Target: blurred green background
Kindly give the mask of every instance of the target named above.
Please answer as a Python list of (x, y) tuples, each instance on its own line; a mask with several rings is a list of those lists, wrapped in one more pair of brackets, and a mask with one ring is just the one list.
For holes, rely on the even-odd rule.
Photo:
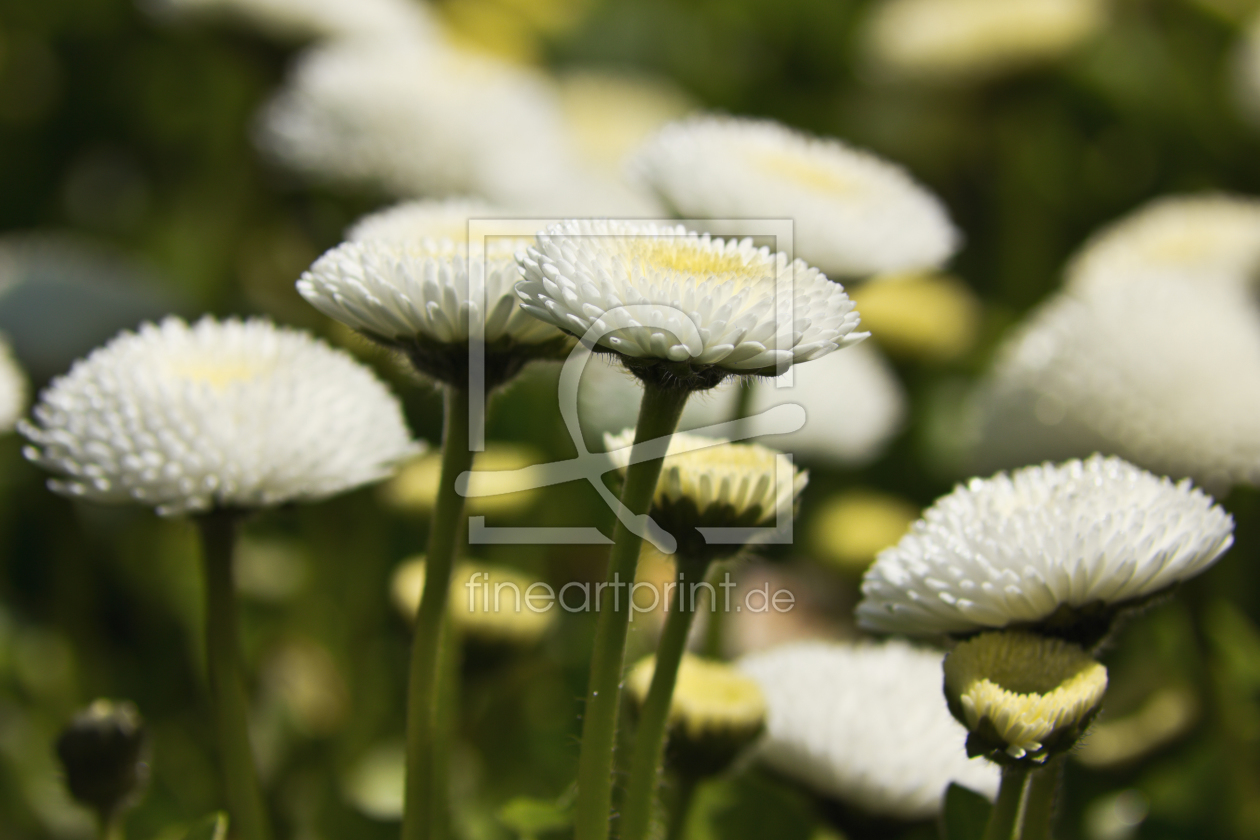
[[(883, 491), (923, 507), (968, 474), (957, 440), (959, 405), (1004, 331), (1059, 284), (1063, 262), (1097, 226), (1165, 193), (1213, 189), (1260, 194), (1260, 136), (1238, 116), (1228, 80), (1248, 1), (1115, 0), (1105, 30), (1058, 61), (978, 85), (950, 88), (897, 87), (869, 79), (859, 63), (858, 24), (870, 4), (855, 0), (573, 0), (551, 26), (522, 26), (510, 49), (546, 66), (632, 69), (670, 78), (705, 107), (774, 118), (816, 133), (838, 136), (903, 164), (944, 200), (967, 242), (951, 267), (983, 301), (980, 335), (972, 350), (951, 362), (893, 357), (911, 402), (908, 426), (873, 464), (851, 471), (814, 465), (797, 532), (806, 536), (828, 497), (854, 487)], [(359, 216), (390, 201), (386, 195), (317, 186), (264, 162), (250, 140), (258, 108), (280, 83), (296, 50), (231, 27), (158, 24), (129, 0), (0, 0), (0, 287), (0, 322), (37, 388), (117, 330), (165, 313), (261, 314), (347, 341), (293, 291), (293, 280)], [(192, 526), (136, 508), (103, 508), (69, 502), (44, 490), (45, 475), (22, 459), (18, 436), (0, 439), (0, 836), (9, 840), (88, 837), (91, 824), (61, 790), (50, 743), (75, 710), (97, 696), (131, 698), (151, 725), (153, 779), (148, 795), (126, 823), (129, 838), (174, 838), (220, 802), (201, 683), (197, 552)], [(373, 488), (318, 505), (271, 512), (248, 524), (243, 552), (244, 640), (255, 683), (257, 741), (271, 802), (286, 838), (394, 837), (397, 823), (371, 816), (372, 762), (385, 765), (402, 732), (407, 627), (387, 601), (392, 568), (424, 545), (425, 516), (383, 509)], [(1062, 838), (1260, 837), (1260, 569), (1260, 495), (1241, 487), (1222, 500), (1237, 519), (1237, 543), (1221, 564), (1130, 625), (1104, 659), (1113, 673), (1107, 713), (1121, 719), (1161, 692), (1178, 698), (1184, 722), (1147, 754), (1093, 766), (1070, 764), (1060, 828)], [(506, 660), (468, 662), (455, 767), (459, 830), (469, 838), (514, 837), (496, 815), (514, 796), (559, 797), (573, 778), (593, 617), (563, 614), (541, 645)], [(703, 790), (692, 827), (695, 838), (824, 838), (829, 807), (751, 768)], [(490, 438), (530, 444), (551, 458), (573, 454), (553, 403), (554, 371), (539, 370), (513, 386), (493, 406)], [(827, 634), (850, 636), (857, 578), (802, 539), (762, 553), (778, 574), (809, 582)], [(550, 582), (602, 579), (603, 549), (502, 546), (476, 552)], [(609, 514), (588, 487), (571, 485), (499, 517), (495, 524), (608, 524)], [(417, 434), (433, 442), (440, 431), (439, 395), (351, 341), (395, 385)], [(454, 23), (474, 19), (460, 0), (439, 8)], [(906, 826), (906, 836), (934, 837), (932, 826)]]

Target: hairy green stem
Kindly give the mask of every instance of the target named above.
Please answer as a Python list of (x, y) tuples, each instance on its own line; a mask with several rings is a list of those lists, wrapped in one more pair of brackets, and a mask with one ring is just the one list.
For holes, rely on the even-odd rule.
[[(605, 840), (609, 836), (614, 765), (614, 751), (622, 674), (629, 615), (629, 599), (617, 598), (618, 588), (633, 583), (643, 539), (618, 520), (608, 566), (608, 587), (614, 594), (612, 610), (605, 601), (599, 608), (585, 709), (577, 779), (578, 789), (575, 818), (575, 840)], [(689, 392), (681, 389), (669, 389), (648, 383), (641, 405), (634, 446), (636, 451), (642, 442), (669, 435), (675, 431)], [(627, 472), (620, 502), (634, 515), (647, 514), (662, 467), (662, 459), (631, 463)]]
[(991, 812), (983, 840), (1020, 840), (1021, 827), (1026, 789), (1028, 785), (1029, 769), (1022, 764), (1003, 767), (998, 797)]
[(271, 831), (261, 792), (248, 734), (248, 703), (242, 673), (233, 564), (239, 512), (215, 511), (196, 518), (202, 540), (205, 583), (206, 658), (213, 719), (215, 724), (228, 809), (236, 835), (243, 840), (270, 840)]
[(1063, 755), (1058, 755), (1047, 760), (1045, 765), (1031, 773), (1026, 795), (1021, 840), (1050, 840), (1056, 797), (1060, 784), (1064, 762)]
[(629, 785), (623, 806), (620, 833), (621, 840), (643, 840), (648, 836), (652, 823), (666, 738), (669, 711), (680, 665), (683, 657), (696, 609), (693, 585), (698, 581), (703, 581), (707, 565), (707, 561), (687, 559), (677, 555), (677, 584), (658, 646), (652, 680), (640, 714), (631, 766)]
[(445, 765), (449, 757), (441, 752), (438, 732), (439, 668), (443, 623), (453, 563), (461, 530), (464, 499), (455, 490), (457, 476), (471, 468), (473, 456), (468, 447), (469, 403), (467, 389), (450, 386), (445, 395), (444, 439), (439, 484), (430, 528), (424, 589), (415, 621), (410, 669), (406, 726), (406, 780), (402, 840), (442, 840), (432, 829), (447, 825), (447, 820), (438, 812), (448, 807), (446, 791), (436, 789), (437, 780), (446, 779)]

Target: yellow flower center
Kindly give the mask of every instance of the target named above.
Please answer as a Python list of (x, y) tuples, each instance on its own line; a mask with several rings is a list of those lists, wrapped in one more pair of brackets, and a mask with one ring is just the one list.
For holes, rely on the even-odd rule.
[(860, 185), (856, 180), (841, 173), (832, 165), (795, 154), (767, 150), (756, 152), (750, 156), (754, 166), (771, 175), (783, 178), (804, 187), (821, 193), (854, 193), (860, 191)]
[[(708, 733), (727, 732), (756, 732), (763, 725), (766, 713), (765, 701), (757, 683), (728, 664), (685, 653), (679, 669), (669, 714), (670, 725), (682, 727), (690, 738), (698, 739)], [(638, 703), (645, 702), (654, 674), (655, 656), (649, 656), (639, 662), (632, 671), (627, 681), (627, 687)]]
[(254, 360), (236, 359), (222, 361), (199, 359), (172, 363), (171, 372), (176, 378), (194, 383), (207, 385), (217, 391), (221, 391), (235, 384), (252, 381), (266, 372), (269, 367)]
[(775, 273), (773, 264), (760, 259), (748, 260), (747, 255), (708, 247), (696, 240), (649, 237), (636, 237), (630, 241), (629, 252), (630, 261), (656, 272), (672, 272), (702, 280), (712, 278), (712, 282), (719, 284), (733, 282), (737, 290), (750, 286), (773, 281)]

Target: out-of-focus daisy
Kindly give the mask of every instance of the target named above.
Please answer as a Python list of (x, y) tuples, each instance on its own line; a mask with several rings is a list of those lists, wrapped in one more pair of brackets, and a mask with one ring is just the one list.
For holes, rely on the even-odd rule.
[(373, 183), (399, 196), (473, 194), (514, 206), (525, 196), (554, 187), (557, 176), (569, 166), (559, 105), (546, 79), (521, 67), (443, 45), (427, 45), (402, 38), (367, 41), (338, 41), (312, 49), (302, 56), (278, 95), (267, 106), (261, 122), (260, 142), (275, 158), (292, 167), (328, 179)]
[(1081, 290), (1108, 283), (1145, 282), (1169, 277), (1197, 283), (1220, 282), (1249, 285), (1260, 270), (1260, 199), (1221, 194), (1162, 197), (1103, 229), (1090, 239), (1072, 261), (1067, 270), (1067, 288)]
[(760, 684), (768, 709), (766, 733), (757, 753), (761, 762), (823, 794), (875, 815), (905, 819), (927, 818), (939, 813), (946, 788), (954, 782), (992, 798), (998, 787), (998, 768), (984, 759), (968, 759), (964, 747), (966, 732), (950, 715), (940, 690), (942, 655), (894, 641), (882, 645), (806, 642), (790, 644), (742, 659), (738, 666)]
[[(959, 237), (941, 203), (898, 166), (834, 140), (810, 137), (771, 121), (703, 116), (668, 125), (648, 141), (632, 160), (631, 168), (681, 215), (717, 219), (789, 219), (793, 221), (793, 249), (797, 256), (835, 277), (859, 277), (878, 273), (935, 267), (948, 259), (957, 250)], [(754, 236), (774, 233), (752, 221), (738, 228), (737, 233)]]
[(1260, 483), (1260, 323), (1252, 291), (1239, 283), (1212, 283), (1152, 277), (1141, 283), (1103, 283), (1079, 293), (1060, 295), (1042, 307), (1008, 340), (978, 397), (979, 459), (983, 465), (1003, 466), (1100, 450), (1116, 453), (1151, 470), (1175, 476), (1191, 476), (1213, 488)]
[(0, 432), (7, 432), (13, 429), (26, 408), (28, 393), (28, 386), (26, 378), (17, 362), (7, 341), (0, 337)]
[(398, 402), (367, 368), (309, 336), (259, 320), (218, 322), (207, 317), (191, 326), (173, 317), (158, 325), (146, 324), (135, 333), (125, 332), (78, 363), (44, 391), (30, 421), (18, 427), (33, 445), (25, 450), (28, 458), (59, 476), (49, 486), (63, 494), (105, 502), (132, 501), (153, 506), (162, 514), (271, 506), (287, 502), (323, 498), (384, 477), (417, 448), (406, 429)]
[[(538, 641), (556, 619), (555, 603), (547, 602), (544, 610), (536, 599), (528, 599), (527, 594), (537, 582), (520, 572), (506, 567), (469, 560), (459, 560), (451, 574), (449, 604), (451, 618), (461, 632), (480, 642), (528, 645)], [(396, 608), (408, 619), (415, 619), (425, 581), (425, 558), (420, 556), (403, 562), (396, 570), (391, 580), (391, 597)]]
[(824, 560), (847, 572), (859, 573), (864, 571), (880, 551), (893, 545), (902, 538), (919, 515), (919, 508), (903, 498), (869, 490), (854, 490), (839, 494), (823, 501), (814, 514), (809, 534), (812, 550)]
[(1099, 709), (1108, 681), (1106, 669), (1075, 644), (1022, 632), (989, 632), (961, 643), (946, 656), (943, 667), (945, 694), (951, 713), (970, 730), (969, 751), (975, 753), (1003, 753), (1012, 758), (1040, 761), (1074, 746)]
[[(450, 240), (413, 240), (400, 243), (382, 239), (343, 243), (318, 259), (297, 283), (299, 293), (317, 309), (381, 343), (404, 351), (418, 371), (448, 383), (465, 381), (469, 374), (469, 339), (478, 334), (483, 339), (486, 382), (493, 387), (512, 377), (532, 358), (553, 356), (569, 345), (561, 332), (523, 310), (512, 289), (519, 275), (513, 254), (516, 241), (489, 242), (484, 256)], [(478, 282), (485, 296), (480, 301), (473, 295)]]
[(560, 99), (567, 125), (583, 158), (606, 172), (619, 174), (625, 159), (656, 130), (694, 110), (696, 104), (684, 92), (665, 80), (642, 76), (579, 69), (563, 75), (558, 79)]
[[(381, 495), (385, 503), (395, 509), (420, 513), (431, 513), (436, 500), (440, 475), (440, 456), (436, 453), (426, 453), (402, 466), (393, 478), (381, 485)], [(470, 492), (483, 486), (477, 473), (504, 474), (543, 462), (544, 458), (541, 453), (527, 446), (496, 441), (488, 444), (486, 450), (476, 454), (470, 476)], [(499, 485), (491, 488), (499, 492), (495, 495), (475, 496), (467, 500), (468, 511), (473, 515), (484, 514), (499, 515), (520, 512), (529, 508), (540, 497), (539, 488), (513, 486), (510, 479), (498, 479)]]
[(973, 291), (958, 278), (938, 273), (884, 275), (854, 289), (851, 294), (877, 344), (895, 356), (934, 361), (950, 361), (966, 353), (975, 343), (982, 316), (982, 304)]
[(1104, 22), (1105, 10), (1101, 0), (886, 0), (876, 7), (867, 25), (866, 44), (871, 63), (886, 74), (934, 83), (978, 80), (1058, 58), (1099, 30)]
[(409, 37), (419, 39), (434, 38), (435, 24), (426, 13), (426, 5), (408, 0), (141, 0), (141, 4), (160, 17), (225, 18), (235, 20), (278, 38), (300, 40), (313, 38), (380, 37)]
[(1233, 518), (1187, 480), (1176, 485), (1116, 458), (1093, 457), (1087, 460), (1037, 466), (966, 483), (935, 502), (897, 545), (882, 552), (864, 578), (857, 614), (860, 624), (873, 631), (912, 634), (963, 633), (1010, 626), (1035, 627), (1046, 633), (1092, 644), (1104, 636), (1116, 611), (1137, 604), (1207, 569), (1233, 542)]
[(363, 242), (381, 240), (399, 244), (422, 240), (449, 240), (456, 243), (467, 243), (470, 221), (476, 219), (503, 218), (508, 212), (476, 198), (449, 198), (444, 200), (416, 200), (403, 202), (371, 214), (357, 221), (346, 233), (346, 240)]
[[(860, 318), (841, 286), (803, 263), (752, 245), (751, 241), (722, 240), (687, 232), (685, 228), (617, 221), (573, 220), (549, 227), (521, 259), (523, 277), (515, 286), (524, 311), (579, 337), (597, 323), (615, 328), (597, 340), (600, 347), (618, 353), (631, 370), (662, 365), (681, 381), (691, 378), (705, 379), (709, 388), (729, 374), (763, 374), (777, 372), (777, 366), (815, 359), (865, 338), (869, 334), (855, 332)], [(648, 307), (661, 323), (647, 323), (635, 307)]]

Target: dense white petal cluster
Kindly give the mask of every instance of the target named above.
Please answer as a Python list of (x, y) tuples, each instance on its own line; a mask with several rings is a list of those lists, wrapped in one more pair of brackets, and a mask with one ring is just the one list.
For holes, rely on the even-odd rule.
[(873, 63), (888, 74), (930, 82), (976, 80), (1059, 57), (1101, 28), (1105, 17), (1101, 0), (886, 0), (876, 8), (867, 26), (867, 49)]
[(402, 0), (141, 0), (158, 16), (230, 17), (278, 38), (293, 39), (375, 36), (430, 38), (434, 36), (435, 24), (426, 13), (425, 4)]
[[(858, 466), (877, 458), (891, 438), (901, 430), (906, 412), (906, 395), (889, 362), (872, 342), (864, 342), (841, 353), (833, 353), (804, 366), (795, 366), (788, 375), (764, 382), (731, 381), (690, 397), (679, 424), (679, 430), (688, 431), (734, 419), (742, 388), (753, 388), (743, 429), (755, 440), (773, 431), (761, 414), (784, 403), (800, 405), (805, 411), (805, 424), (799, 431), (765, 437), (763, 442), (799, 457), (830, 464)], [(622, 369), (593, 359), (584, 370), (579, 390), (578, 412), (585, 435), (619, 430), (635, 422), (643, 393), (643, 384)]]
[(873, 631), (912, 634), (960, 633), (1041, 621), (1060, 609), (1127, 604), (1160, 592), (1205, 570), (1233, 543), (1233, 518), (1199, 489), (1157, 477), (1119, 459), (1095, 456), (1087, 460), (1036, 466), (971, 481), (936, 501), (898, 544), (880, 553), (864, 577), (857, 613), (860, 625)]
[[(512, 250), (522, 242), (488, 245), (484, 255), (449, 240), (413, 240), (402, 242), (380, 239), (346, 242), (321, 256), (299, 280), (296, 288), (307, 301), (327, 315), (384, 342), (416, 340), (434, 344), (467, 345), (473, 325), (483, 324), (482, 334), (488, 346), (505, 341), (521, 345), (543, 344), (561, 339), (561, 332), (523, 311), (512, 289), (519, 274)], [(481, 279), (485, 303), (470, 296), (470, 282)]]
[(1241, 196), (1209, 194), (1167, 197), (1156, 200), (1096, 233), (1073, 259), (1068, 269), (1068, 288), (1084, 290), (1101, 284), (1140, 282), (1169, 278), (1199, 283), (1220, 282), (1248, 285), (1260, 270), (1260, 200)]
[[(702, 218), (733, 219), (792, 219), (794, 253), (834, 277), (859, 277), (878, 273), (927, 268), (942, 264), (958, 249), (959, 237), (941, 203), (898, 166), (833, 139), (814, 138), (772, 121), (702, 116), (669, 125), (647, 142), (631, 163), (632, 170), (681, 214)], [(765, 235), (770, 232), (753, 221), (737, 230), (744, 235)]]
[(733, 373), (771, 372), (779, 365), (811, 360), (861, 340), (869, 334), (855, 332), (860, 319), (842, 286), (804, 263), (743, 241), (715, 239), (674, 226), (605, 220), (571, 220), (549, 227), (521, 259), (523, 275), (516, 288), (523, 310), (581, 338), (593, 325), (610, 330), (597, 340), (600, 345), (632, 359), (662, 360)]
[(1146, 282), (1098, 284), (1078, 293), (1059, 295), (1040, 309), (1006, 342), (978, 399), (981, 461), (994, 467), (1100, 451), (1115, 453), (1151, 470), (1175, 476), (1190, 476), (1214, 488), (1240, 483), (1260, 484), (1260, 319), (1253, 293), (1241, 283), (1191, 282), (1187, 279), (1150, 277)]
[(964, 747), (967, 732), (951, 717), (941, 692), (942, 655), (897, 642), (862, 644), (807, 642), (787, 645), (740, 660), (739, 667), (759, 682), (768, 708), (766, 733), (757, 753), (764, 763), (822, 793), (876, 815), (912, 819), (931, 817), (940, 811), (943, 795), (950, 783), (957, 783), (992, 798), (998, 789), (999, 768), (982, 758), (968, 759)]
[(129, 500), (153, 506), (163, 515), (223, 508), (258, 508), (292, 501), (320, 499), (387, 476), (399, 461), (418, 451), (406, 428), (398, 402), (367, 368), (306, 334), (277, 327), (262, 320), (218, 322), (207, 317), (191, 326), (174, 317), (123, 333), (79, 362), (44, 391), (30, 421), (18, 427), (34, 445), (26, 449), (27, 458), (62, 477), (49, 486), (67, 495), (108, 502)]
[(473, 198), (450, 198), (442, 200), (418, 200), (402, 202), (362, 218), (347, 231), (346, 239), (350, 241), (383, 240), (394, 243), (405, 243), (420, 240), (449, 240), (456, 243), (467, 243), (470, 219), (503, 218), (507, 212), (481, 200)]
[(283, 163), (321, 177), (373, 183), (399, 196), (474, 194), (515, 206), (524, 195), (556, 188), (557, 172), (564, 169), (566, 143), (558, 102), (546, 79), (525, 69), (439, 44), (423, 44), (405, 38), (367, 41), (339, 41), (308, 50), (263, 115), (260, 143)]
[(0, 338), (0, 432), (11, 431), (25, 410), (28, 396), (28, 383), (7, 342)]
[[(796, 467), (780, 452), (755, 444), (731, 443), (724, 440), (676, 432), (671, 439), (654, 496), (654, 506), (658, 507), (686, 500), (693, 504), (702, 518), (714, 510), (734, 520), (752, 516), (747, 525), (756, 525), (774, 521), (777, 514), (790, 514), (797, 498), (808, 482), (808, 474)], [(628, 429), (617, 435), (605, 435), (605, 442), (611, 459), (623, 475), (629, 466), (635, 429)]]

